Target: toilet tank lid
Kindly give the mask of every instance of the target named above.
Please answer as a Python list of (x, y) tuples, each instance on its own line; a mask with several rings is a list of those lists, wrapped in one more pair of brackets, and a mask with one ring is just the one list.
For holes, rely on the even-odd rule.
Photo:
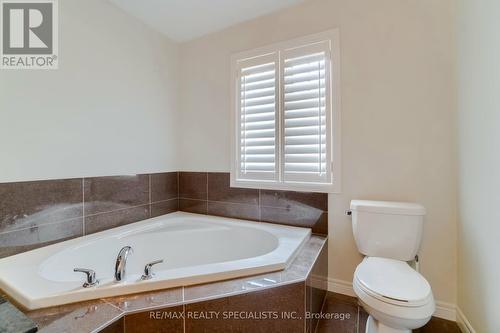
[(417, 215), (422, 216), (426, 214), (426, 209), (422, 205), (414, 203), (402, 202), (379, 201), (361, 200), (352, 200), (351, 202), (350, 209), (354, 211), (368, 212), (375, 213), (383, 214), (406, 215)]

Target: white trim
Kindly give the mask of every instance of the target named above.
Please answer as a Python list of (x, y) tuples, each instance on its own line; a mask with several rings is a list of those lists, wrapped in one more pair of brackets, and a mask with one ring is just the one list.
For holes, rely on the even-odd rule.
[(440, 301), (435, 301), (436, 305), (436, 309), (434, 315), (436, 317), (452, 321), (456, 321), (457, 318), (456, 305), (451, 303)]
[(457, 305), (456, 312), (456, 320), (459, 327), (462, 332), (463, 333), (476, 333), (475, 329), (474, 329), (469, 321), (459, 307)]
[[(330, 193), (340, 193), (341, 189), (341, 120), (340, 63), (340, 34), (338, 29), (334, 29), (323, 32), (247, 51), (236, 53), (231, 56), (230, 86), (231, 125), (231, 145), (230, 186), (235, 187), (254, 188), (280, 190), (311, 191)], [(240, 165), (239, 160), (239, 117), (237, 117), (238, 103), (237, 92), (239, 91), (237, 87), (239, 62), (255, 62), (259, 57), (277, 53), (281, 56), (286, 52), (295, 52), (304, 47), (318, 47), (313, 44), (320, 44), (328, 42), (329, 49), (330, 83), (327, 88), (329, 92), (330, 106), (328, 121), (331, 127), (326, 131), (330, 133), (330, 146), (329, 150), (330, 158), (327, 158), (328, 182), (323, 183), (315, 182), (299, 182), (283, 181), (282, 168), (282, 133), (276, 137), (277, 148), (278, 174), (280, 181), (251, 180), (250, 177), (240, 177), (239, 172)], [(277, 102), (279, 107), (283, 108), (280, 104), (283, 100), (281, 93), (282, 69), (278, 68)], [(278, 114), (277, 121), (281, 121), (281, 110)], [(281, 131), (281, 125), (276, 130)], [(282, 61), (278, 61), (279, 68)]]
[(338, 193), (337, 189), (334, 184), (312, 183), (292, 183), (294, 182), (281, 183), (252, 180), (250, 179), (241, 179), (239, 180), (233, 179), (233, 174), (231, 171), (230, 178), (230, 186), (233, 187), (246, 188), (268, 190), (300, 191), (310, 192), (331, 193)]
[(357, 297), (353, 289), (352, 284), (351, 282), (346, 281), (332, 278), (328, 278), (328, 289), (329, 291), (353, 297)]
[[(436, 317), (452, 321), (458, 321), (458, 315), (457, 308), (455, 304), (440, 301), (436, 301), (436, 310), (433, 316)], [(328, 278), (328, 291), (350, 296), (352, 297), (356, 297), (355, 293), (352, 286), (352, 282), (333, 278)], [(473, 329), (472, 331), (462, 331), (465, 333), (476, 333)]]

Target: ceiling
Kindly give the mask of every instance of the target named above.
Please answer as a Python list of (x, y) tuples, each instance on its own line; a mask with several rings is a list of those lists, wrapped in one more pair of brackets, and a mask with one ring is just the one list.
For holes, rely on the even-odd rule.
[(154, 29), (164, 34), (174, 41), (183, 42), (217, 31), (238, 23), (249, 20), (298, 3), (305, 0), (139, 0), (109, 0), (114, 4), (142, 21)]

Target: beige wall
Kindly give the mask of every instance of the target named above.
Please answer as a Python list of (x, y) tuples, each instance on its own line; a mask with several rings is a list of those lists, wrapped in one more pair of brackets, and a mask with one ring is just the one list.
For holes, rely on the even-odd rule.
[(181, 104), (180, 167), (184, 170), (228, 171), (230, 149), (229, 58), (232, 53), (337, 27), (340, 28), (342, 65), (342, 193), (338, 195), (330, 195), (330, 245), (330, 278), (351, 281), (354, 269), (361, 259), (353, 241), (350, 219), (342, 215), (352, 199), (408, 200), (422, 203), (428, 209), (421, 255), (423, 273), (431, 283), (437, 300), (454, 303), (456, 299), (456, 194), (455, 149), (454, 0), (310, 0), (295, 7), (232, 27), (182, 45), (181, 50)]
[(59, 69), (51, 71), (19, 70), (0, 70), (0, 182), (41, 179), (124, 174), (177, 170), (176, 160), (177, 86), (177, 46), (104, 0), (59, 0), (59, 60)]
[(458, 305), (477, 332), (500, 332), (500, 267), (499, 263), (500, 247), (500, 214), (498, 210), (500, 199), (500, 47), (500, 2), (496, 0), (460, 0), (458, 32), (459, 56), (459, 105), (459, 224)]

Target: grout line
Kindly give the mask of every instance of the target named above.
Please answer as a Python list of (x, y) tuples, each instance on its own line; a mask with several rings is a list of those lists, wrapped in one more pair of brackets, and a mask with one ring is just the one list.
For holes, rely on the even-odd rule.
[[(307, 327), (307, 321), (306, 317), (308, 309), (307, 308), (307, 281), (308, 277), (306, 277), (306, 279), (304, 282), (304, 311), (304, 332), (308, 332)], [(311, 306), (311, 311), (312, 309), (312, 304), (310, 301), (309, 305)]]
[[(215, 203), (227, 204), (234, 205), (250, 206), (254, 207), (258, 207), (258, 205), (254, 204), (244, 203), (240, 203), (224, 201), (208, 200), (208, 202)], [(196, 200), (195, 198), (194, 200)]]
[(182, 286), (182, 293), (183, 311), (183, 332), (185, 333), (186, 331), (186, 315), (185, 306), (186, 308), (185, 299), (185, 288), (186, 287)]
[(205, 202), (206, 209), (205, 211), (208, 216), (208, 205), (209, 207), (208, 203), (209, 193), (208, 178), (208, 174), (210, 173), (206, 172), (206, 204)]
[(168, 199), (162, 200), (151, 202), (151, 204), (154, 204), (166, 202), (176, 200), (178, 200), (178, 198), (172, 198)]
[(85, 178), (82, 178), (82, 221), (83, 227), (82, 225), (83, 235), (86, 235), (85, 210)]
[(205, 202), (209, 200), (200, 199), (196, 199), (183, 197), (179, 197), (178, 199), (186, 200), (199, 201), (205, 201)]
[(185, 333), (186, 331), (186, 312), (185, 308), (186, 308), (185, 304), (183, 304), (183, 332)]
[(124, 314), (127, 312), (114, 304), (110, 302), (106, 299), (102, 299), (102, 297), (100, 300), (107, 304), (108, 304), (117, 309)]
[(359, 325), (360, 313), (359, 304), (357, 307), (357, 311), (356, 326), (356, 332), (360, 333), (359, 332)]
[[(323, 300), (319, 313), (322, 314), (326, 304), (328, 295), (328, 291), (326, 289), (325, 294)], [(318, 327), (320, 322), (323, 319), (318, 319), (316, 322), (315, 329), (310, 332), (315, 333)]]
[(261, 202), (261, 189), (258, 189), (258, 205), (259, 217), (259, 221), (262, 221), (262, 211), (261, 207), (262, 209)]
[(180, 195), (180, 173), (178, 170), (176, 174), (177, 174), (177, 199), (179, 199)]
[(125, 207), (127, 208), (122, 208), (114, 210), (101, 212), (87, 215), (89, 217), (91, 217), (104, 214), (118, 212), (130, 209), (142, 207), (147, 206), (149, 206), (149, 204), (145, 203), (147, 204), (143, 204), (135, 206)]
[[(55, 222), (45, 223), (38, 225), (16, 229), (5, 231), (0, 232), (0, 235), (2, 235), (20, 231), (30, 230), (34, 228), (41, 228), (46, 226), (50, 226), (64, 223), (78, 219), (83, 219), (82, 215), (77, 217), (75, 217), (58, 221)], [(24, 251), (20, 253), (27, 252), (25, 251)]]
[(153, 216), (152, 215), (152, 206), (151, 208), (152, 200), (152, 182), (151, 178), (152, 178), (151, 174), (149, 174), (149, 217)]

